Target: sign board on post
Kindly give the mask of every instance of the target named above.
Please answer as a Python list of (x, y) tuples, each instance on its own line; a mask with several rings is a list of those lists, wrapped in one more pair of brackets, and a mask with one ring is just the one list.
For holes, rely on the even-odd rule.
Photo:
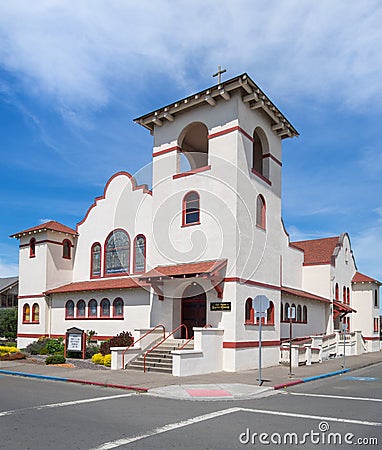
[(262, 322), (261, 318), (266, 316), (266, 312), (270, 305), (269, 299), (264, 295), (257, 295), (253, 300), (253, 308), (256, 312), (255, 315), (260, 319), (259, 322), (259, 361), (258, 365), (259, 369), (259, 373), (258, 382), (260, 387), (263, 383), (262, 378), (262, 367), (261, 369), (262, 363), (261, 357), (262, 349)]
[(292, 308), (292, 306), (288, 308), (287, 313), (288, 316), (287, 319), (292, 319), (292, 320), (296, 319), (296, 307), (293, 306)]
[(76, 352), (82, 353), (82, 359), (85, 359), (86, 345), (86, 335), (84, 331), (75, 327), (74, 327), (67, 330), (66, 333), (65, 343), (64, 356), (67, 357), (67, 351)]

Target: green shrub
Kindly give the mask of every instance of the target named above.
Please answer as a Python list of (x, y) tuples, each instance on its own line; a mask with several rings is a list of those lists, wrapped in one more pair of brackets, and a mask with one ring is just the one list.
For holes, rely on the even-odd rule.
[(133, 338), (130, 332), (122, 332), (114, 337), (113, 337), (109, 340), (102, 343), (100, 347), (100, 353), (105, 356), (106, 355), (111, 353), (110, 348), (113, 347), (126, 347), (130, 346), (133, 342)]
[(39, 352), (44, 348), (46, 347), (47, 343), (49, 340), (49, 338), (43, 337), (42, 337), (38, 339), (38, 340), (31, 343), (26, 347), (25, 351), (30, 354), (32, 355), (36, 355), (41, 353)]
[(43, 347), (39, 352), (38, 354), (42, 355), (46, 355), (50, 354), (49, 349), (48, 351), (47, 347)]
[(64, 352), (64, 342), (63, 338), (60, 338), (56, 339), (49, 339), (46, 345), (46, 347), (48, 351), (49, 354), (63, 354)]
[(57, 364), (62, 364), (66, 362), (66, 360), (64, 356), (59, 354), (55, 354), (57, 355), (52, 355), (47, 357), (45, 362), (47, 366), (48, 365)]
[(17, 306), (12, 308), (6, 308), (0, 310), (0, 336), (9, 339), (16, 339), (17, 335)]
[(91, 344), (87, 346), (86, 350), (85, 357), (89, 359), (90, 358), (92, 358), (92, 356), (98, 353), (99, 353), (99, 346), (95, 344)]
[(111, 367), (111, 354), (108, 354), (104, 356), (104, 360), (103, 365), (107, 367)]
[(96, 353), (98, 354), (94, 354), (91, 359), (94, 364), (98, 364), (103, 365), (104, 363), (104, 356), (100, 353)]

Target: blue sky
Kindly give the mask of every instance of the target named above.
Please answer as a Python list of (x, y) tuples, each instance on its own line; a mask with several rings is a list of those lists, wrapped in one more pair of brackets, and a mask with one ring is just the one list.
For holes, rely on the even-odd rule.
[(300, 133), (300, 138), (283, 140), (283, 218), (292, 241), (337, 235), (349, 232), (359, 271), (382, 280), (381, 254), (382, 250), (382, 136), (380, 131), (382, 108), (382, 6), (380, 1), (349, 2), (344, 0), (312, 2), (297, 0), (144, 1), (86, 0), (75, 2), (51, 0), (0, 2), (0, 111), (1, 191), (0, 276), (17, 275), (18, 242), (9, 238), (11, 234), (53, 218), (73, 228), (81, 220), (95, 197), (102, 194), (105, 183), (113, 173), (124, 169), (133, 174), (151, 161), (152, 139), (147, 130), (133, 123), (133, 118), (214, 84), (211, 76), (219, 64), (227, 68), (226, 79), (246, 71), (274, 102)]

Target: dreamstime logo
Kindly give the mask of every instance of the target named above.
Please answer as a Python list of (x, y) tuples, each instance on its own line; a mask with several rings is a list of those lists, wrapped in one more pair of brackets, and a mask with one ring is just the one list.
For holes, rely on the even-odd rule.
[(329, 446), (334, 445), (378, 445), (378, 438), (374, 437), (357, 437), (352, 433), (342, 433), (330, 431), (330, 426), (328, 422), (323, 421), (318, 424), (318, 431), (311, 430), (300, 435), (295, 432), (278, 433), (278, 432), (271, 433), (261, 432), (263, 433), (251, 432), (249, 428), (248, 428), (239, 435), (239, 442), (244, 445), (250, 444), (253, 445), (296, 445), (304, 445), (308, 444)]
[[(240, 171), (236, 165), (222, 158), (210, 155), (211, 170), (207, 170), (198, 175), (184, 176), (184, 172), (175, 177), (166, 162), (147, 165), (135, 174), (132, 180), (121, 189), (116, 205), (113, 221), (113, 229), (126, 228), (131, 235), (131, 251), (136, 252), (133, 242), (134, 236), (141, 234), (145, 235), (148, 252), (144, 254), (146, 272), (156, 267), (206, 261), (220, 261), (226, 259), (230, 262), (228, 270), (235, 268), (235, 277), (252, 280), (264, 257), (268, 241), (268, 233), (265, 226), (261, 229), (258, 225), (257, 199), (261, 193), (257, 191), (253, 178), (247, 171)], [(138, 184), (135, 180), (146, 179), (154, 173), (153, 180), (152, 194), (134, 195)], [(185, 205), (185, 199), (188, 193), (196, 191), (200, 203)], [(198, 208), (199, 219), (194, 221), (193, 213)], [(158, 267), (156, 276), (164, 276)], [(230, 276), (230, 272), (226, 271), (225, 277)], [(122, 259), (117, 250), (115, 254)], [(160, 170), (164, 175), (157, 175)], [(198, 155), (193, 155), (195, 161)], [(209, 289), (215, 289), (213, 284)], [(191, 223), (186, 222), (189, 217)]]

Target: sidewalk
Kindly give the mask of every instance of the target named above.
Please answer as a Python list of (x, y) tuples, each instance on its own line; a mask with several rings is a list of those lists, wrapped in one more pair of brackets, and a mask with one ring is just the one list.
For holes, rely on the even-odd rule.
[[(323, 363), (293, 368), (294, 376), (289, 378), (289, 367), (279, 366), (262, 369), (263, 386), (259, 388), (257, 379), (258, 375), (258, 370), (251, 370), (234, 373), (224, 372), (183, 377), (173, 377), (172, 375), (152, 372), (145, 373), (129, 370), (119, 370), (115, 371), (60, 367), (48, 365), (35, 364), (23, 361), (0, 361), (0, 375), (7, 374), (26, 376), (48, 379), (53, 376), (56, 381), (64, 381), (129, 389), (169, 398), (194, 399), (239, 399), (250, 398), (273, 394), (275, 386), (281, 387), (287, 384), (301, 379), (339, 371), (342, 369), (343, 358), (335, 358)], [(382, 351), (355, 356), (346, 357), (346, 368), (351, 370), (382, 362)]]

